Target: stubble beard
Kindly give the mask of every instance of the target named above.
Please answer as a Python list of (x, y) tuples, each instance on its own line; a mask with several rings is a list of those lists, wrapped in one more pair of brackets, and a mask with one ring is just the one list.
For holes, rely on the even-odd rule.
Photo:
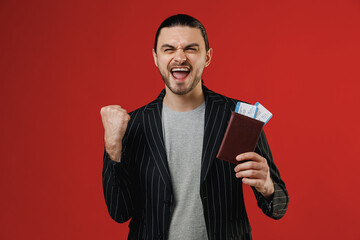
[[(171, 92), (177, 95), (185, 95), (193, 90), (197, 85), (200, 82), (203, 70), (203, 68), (200, 73), (201, 74), (195, 74), (195, 76), (194, 76), (190, 86), (189, 87), (185, 89), (181, 89), (181, 86), (179, 86), (185, 84), (183, 83), (175, 83), (175, 84), (180, 87), (177, 89), (171, 86), (169, 78), (170, 78), (171, 73), (170, 72), (168, 77), (167, 74), (167, 72), (165, 73), (160, 70), (162, 69), (159, 69), (159, 71), (164, 82), (168, 89), (170, 89)], [(188, 76), (186, 77), (190, 77), (192, 76)]]

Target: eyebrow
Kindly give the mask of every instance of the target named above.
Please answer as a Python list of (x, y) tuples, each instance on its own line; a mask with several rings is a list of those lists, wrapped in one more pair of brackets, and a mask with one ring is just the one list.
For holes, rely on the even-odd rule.
[(191, 43), (193, 44), (186, 45), (185, 48), (186, 49), (187, 48), (196, 47), (200, 47), (199, 44), (195, 43)]
[(169, 44), (164, 44), (160, 47), (163, 48), (168, 48), (166, 47), (171, 48), (175, 48), (175, 47)]
[[(183, 48), (185, 49), (193, 47), (200, 47), (199, 44), (195, 43), (192, 43), (187, 45)], [(169, 44), (164, 44), (160, 47), (163, 48), (168, 48), (166, 47), (170, 48), (175, 49), (175, 47)]]

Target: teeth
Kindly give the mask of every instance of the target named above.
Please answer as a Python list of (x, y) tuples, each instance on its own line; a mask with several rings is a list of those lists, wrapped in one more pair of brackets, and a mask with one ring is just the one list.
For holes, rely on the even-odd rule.
[(189, 69), (185, 68), (174, 68), (170, 71), (189, 71)]

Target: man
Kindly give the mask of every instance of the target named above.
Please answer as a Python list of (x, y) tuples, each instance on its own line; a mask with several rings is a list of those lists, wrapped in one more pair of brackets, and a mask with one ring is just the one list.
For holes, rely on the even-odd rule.
[(128, 114), (124, 109), (117, 105), (106, 106), (101, 109), (102, 120), (105, 132), (105, 146), (103, 176), (103, 185), (105, 200), (111, 217), (118, 222), (124, 222), (132, 218), (129, 226), (130, 230), (128, 239), (251, 239), (251, 231), (243, 200), (242, 183), (249, 185), (253, 188), (259, 206), (265, 214), (275, 219), (281, 218), (285, 213), (289, 201), (286, 188), (273, 161), (265, 135), (261, 133), (255, 152), (244, 153), (237, 156), (238, 166), (215, 158), (231, 113), (234, 109), (237, 101), (213, 92), (204, 86), (201, 79), (203, 71), (211, 62), (212, 50), (209, 46), (205, 29), (199, 21), (187, 15), (179, 15), (168, 17), (160, 26), (157, 32), (153, 52), (154, 61), (165, 83), (165, 88), (156, 100)]

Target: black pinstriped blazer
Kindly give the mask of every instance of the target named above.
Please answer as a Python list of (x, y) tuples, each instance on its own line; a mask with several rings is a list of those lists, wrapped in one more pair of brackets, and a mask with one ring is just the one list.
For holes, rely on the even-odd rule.
[[(105, 150), (103, 162), (103, 187), (105, 199), (110, 216), (116, 221), (122, 223), (132, 218), (129, 226), (130, 230), (128, 239), (166, 239), (171, 217), (173, 198), (171, 181), (163, 137), (161, 117), (163, 98), (166, 94), (164, 89), (156, 100), (130, 113), (131, 118), (123, 140), (123, 149), (120, 163), (112, 162)], [(203, 86), (203, 90), (205, 98), (205, 126), (201, 167), (200, 192), (208, 235), (208, 239), (251, 239), (251, 230), (244, 204), (242, 185), (241, 180), (235, 177), (234, 169), (235, 165), (215, 158), (217, 153), (231, 113), (234, 109), (237, 101), (213, 92)], [(255, 151), (267, 159), (270, 169), (270, 173), (275, 185), (275, 192), (271, 202), (266, 201), (264, 197), (253, 188), (258, 205), (267, 216), (278, 220), (285, 214), (289, 200), (286, 188), (274, 163), (264, 132), (262, 132)]]

